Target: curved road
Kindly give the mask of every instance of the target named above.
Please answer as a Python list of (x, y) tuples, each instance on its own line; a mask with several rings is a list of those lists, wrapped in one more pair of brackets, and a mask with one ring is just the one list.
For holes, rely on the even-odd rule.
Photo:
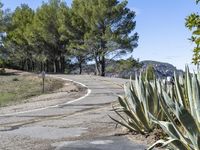
[(122, 89), (119, 85), (123, 85), (127, 80), (112, 78), (106, 78), (84, 75), (80, 76), (70, 75), (55, 75), (53, 76), (72, 80), (84, 84), (91, 90), (86, 96), (81, 99), (73, 100), (64, 104), (37, 110), (5, 115), (0, 116), (0, 149), (4, 150), (49, 150), (53, 149), (60, 150), (130, 150), (141, 150), (145, 149), (145, 146), (132, 143), (124, 136), (115, 136), (121, 133), (121, 130), (115, 128), (115, 124), (108, 116), (108, 114), (116, 115), (111, 110), (111, 103), (117, 99), (116, 95), (124, 93)]

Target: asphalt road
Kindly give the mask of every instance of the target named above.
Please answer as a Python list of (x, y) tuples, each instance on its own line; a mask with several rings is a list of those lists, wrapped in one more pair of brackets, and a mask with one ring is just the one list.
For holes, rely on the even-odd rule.
[(54, 75), (54, 77), (59, 77), (72, 80), (81, 83), (88, 87), (87, 92), (81, 98), (71, 99), (66, 97), (66, 101), (61, 104), (32, 110), (31, 109), (24, 111), (19, 108), (16, 113), (0, 114), (0, 149), (5, 150), (49, 150), (53, 149), (60, 150), (134, 150), (141, 150), (146, 149), (144, 145), (135, 144), (131, 142), (124, 136), (115, 136), (122, 133), (121, 129), (115, 129), (116, 124), (108, 117), (108, 114), (115, 115), (111, 110), (111, 103), (117, 99), (117, 95), (123, 93), (123, 89), (119, 86), (127, 81), (122, 79), (95, 77), (86, 75), (81, 76), (63, 75)]

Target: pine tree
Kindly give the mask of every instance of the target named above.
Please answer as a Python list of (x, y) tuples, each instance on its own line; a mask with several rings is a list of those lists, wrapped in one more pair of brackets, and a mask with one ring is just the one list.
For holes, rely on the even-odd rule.
[(20, 61), (21, 65), (21, 69), (24, 69), (30, 71), (31, 69), (33, 51), (32, 53), (32, 47), (29, 43), (27, 39), (29, 28), (31, 26), (33, 18), (34, 18), (34, 11), (27, 5), (23, 4), (19, 7), (17, 7), (15, 11), (12, 15), (11, 22), (11, 27), (8, 29), (7, 33), (7, 37), (5, 43), (5, 45), (7, 45), (11, 51), (12, 55)]
[(128, 52), (132, 52), (135, 47), (137, 47), (137, 43), (138, 37), (137, 33), (132, 32), (135, 28), (136, 23), (134, 20), (135, 16), (135, 12), (126, 7), (128, 2), (129, 1), (123, 0), (125, 1), (120, 2), (116, 0), (75, 0), (79, 3), (77, 6), (77, 10), (82, 19), (83, 19), (89, 28), (88, 32), (84, 36), (88, 49), (93, 55), (93, 57), (96, 63), (96, 70), (97, 74), (103, 76), (105, 75), (106, 59), (111, 55), (120, 55), (125, 54)]
[[(52, 72), (61, 72), (63, 73), (65, 69), (65, 63), (66, 47), (68, 44), (69, 40), (66, 32), (65, 31), (65, 24), (67, 20), (68, 15), (68, 11), (69, 9), (65, 3), (60, 1), (61, 0), (50, 0), (49, 3), (43, 3), (43, 4), (37, 11), (34, 20), (34, 28), (35, 32), (34, 33), (36, 38), (35, 42), (39, 41), (40, 42), (38, 45), (38, 49), (40, 49), (40, 54), (42, 54), (47, 57), (46, 60), (46, 65), (47, 71), (52, 70), (54, 71)], [(49, 66), (53, 66), (54, 67), (49, 67)]]

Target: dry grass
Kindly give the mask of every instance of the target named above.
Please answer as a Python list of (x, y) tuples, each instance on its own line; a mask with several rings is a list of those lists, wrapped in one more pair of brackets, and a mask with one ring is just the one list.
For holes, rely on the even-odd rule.
[[(42, 91), (42, 79), (40, 78), (36, 75), (30, 74), (19, 75), (15, 75), (11, 74), (13, 75), (4, 75), (0, 76), (0, 106), (4, 106), (9, 104), (12, 103), (18, 103), (21, 101), (31, 97), (36, 96), (43, 94)], [(46, 78), (45, 81), (45, 93), (50, 93), (53, 91), (63, 87), (63, 81), (56, 79), (50, 78)]]

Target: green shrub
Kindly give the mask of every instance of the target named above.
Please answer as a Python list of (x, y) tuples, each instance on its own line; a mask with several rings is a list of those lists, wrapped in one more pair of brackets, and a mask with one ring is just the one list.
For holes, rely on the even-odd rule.
[(0, 75), (4, 75), (6, 72), (7, 71), (3, 68), (1, 68), (0, 71)]
[(19, 79), (15, 77), (15, 78), (12, 79), (12, 81), (19, 81)]

